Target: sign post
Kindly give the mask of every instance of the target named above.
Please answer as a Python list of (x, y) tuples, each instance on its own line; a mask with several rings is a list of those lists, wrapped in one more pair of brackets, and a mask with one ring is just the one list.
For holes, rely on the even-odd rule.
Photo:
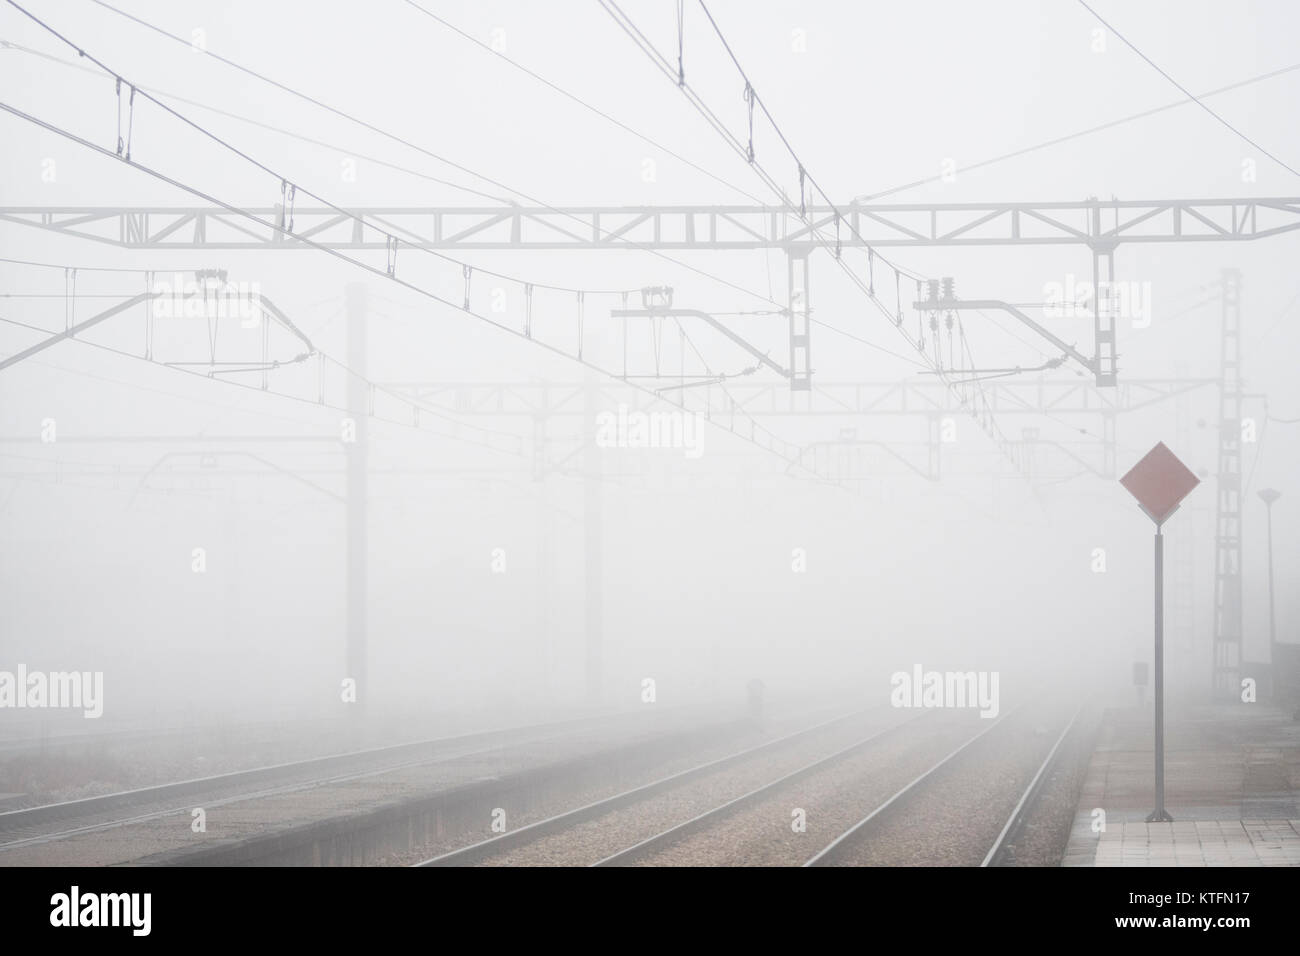
[(1273, 504), (1280, 498), (1281, 492), (1271, 488), (1259, 490), (1258, 495), (1266, 504), (1268, 519), (1268, 578), (1269, 600), (1269, 633), (1270, 693), (1276, 700), (1279, 686), (1275, 616), (1272, 517), (1271, 513)]
[(1172, 822), (1172, 818), (1165, 809), (1164, 795), (1163, 631), (1163, 524), (1178, 508), (1181, 502), (1199, 483), (1199, 479), (1162, 443), (1158, 444), (1119, 481), (1136, 498), (1140, 507), (1155, 524), (1154, 547), (1154, 664), (1155, 810), (1146, 818), (1146, 822)]

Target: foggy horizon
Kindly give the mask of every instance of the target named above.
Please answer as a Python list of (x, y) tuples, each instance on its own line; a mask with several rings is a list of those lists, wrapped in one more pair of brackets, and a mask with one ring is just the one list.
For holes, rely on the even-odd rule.
[[(1111, 865), (1145, 829), (1176, 821), (1227, 827), (1260, 859), (1293, 863), (1300, 672), (1299, 298), (1293, 262), (1300, 237), (1297, 10), (1285, 2), (755, 2), (211, 3), (150, 0), (10, 0), (0, 17), (0, 817), (161, 788), (153, 815), (210, 812), (214, 836), (148, 832), (128, 851), (69, 829), (0, 838), (4, 865), (583, 865), (646, 858), (654, 865)], [(869, 768), (779, 805), (779, 832), (709, 830), (699, 844), (660, 842), (807, 770), (777, 763), (602, 832), (610, 845), (527, 843), (519, 823), (665, 788), (821, 733), (817, 760), (895, 746), (893, 733), (917, 735)], [(956, 756), (996, 724), (982, 783), (953, 789), (930, 851), (905, 854), (892, 800), (965, 766)], [(251, 824), (194, 783), (227, 773), (259, 789), (357, 785), (328, 814), (311, 793)], [(265, 851), (266, 834), (335, 826), (400, 805), (409, 822)], [(1161, 443), (1159, 476), (1120, 482)], [(817, 838), (791, 843), (806, 810)], [(814, 797), (845, 797), (832, 819)]]

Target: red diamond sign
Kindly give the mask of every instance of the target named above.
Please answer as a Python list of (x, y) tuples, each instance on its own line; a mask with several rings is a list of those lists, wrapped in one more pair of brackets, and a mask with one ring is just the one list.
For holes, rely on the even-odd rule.
[(1201, 482), (1163, 443), (1159, 443), (1119, 481), (1133, 495), (1146, 513), (1158, 524), (1162, 524), (1174, 511), (1185, 497)]

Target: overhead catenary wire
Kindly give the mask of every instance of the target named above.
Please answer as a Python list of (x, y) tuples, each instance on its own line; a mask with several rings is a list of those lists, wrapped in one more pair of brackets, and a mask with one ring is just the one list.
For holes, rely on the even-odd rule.
[[(753, 104), (757, 103), (797, 167), (800, 183), (801, 214), (805, 181), (819, 193), (834, 213), (837, 231), (844, 216), (808, 171), (759, 95), (704, 1), (699, 0), (700, 5), (719, 40), (744, 82), (746, 98), (752, 111)], [(894, 271), (897, 315), (893, 317), (900, 333), (907, 337), (901, 326), (902, 319), (901, 276), (905, 274), (920, 284), (921, 277), (904, 271), (865, 243), (855, 226), (849, 221), (849, 226), (857, 240), (867, 247), (870, 283), (865, 290), (869, 298), (881, 306), (874, 293), (874, 262), (877, 257)], [(1020, 467), (1014, 456), (1007, 451), (1009, 443), (994, 420), (982, 385), (976, 382), (985, 414), (984, 418), (976, 417), (977, 422), (986, 430), (1013, 464)], [(933, 370), (965, 405), (967, 398), (963, 393), (959, 393), (936, 359)], [(919, 352), (924, 356), (924, 334), (922, 331), (914, 344)], [(843, 267), (838, 240), (834, 250), (834, 257)], [(750, 137), (752, 141), (752, 120)]]
[[(140, 384), (109, 376), (47, 362), (32, 360), (33, 364), (62, 373), (142, 392), (159, 395), (171, 400), (181, 399), (197, 404), (216, 406), (221, 412), (299, 426), (310, 426), (314, 423), (295, 417), (215, 402), (210, 399)], [(434, 438), (448, 438), (459, 441), (468, 441), (458, 436), (452, 436), (421, 427), (414, 427), (409, 423), (375, 416), (375, 421), (396, 426), (404, 431), (411, 431)], [(102, 468), (105, 476), (124, 475), (128, 474), (115, 466), (96, 461), (72, 460), (59, 456), (58, 464), (72, 463), (91, 468)], [(47, 462), (46, 457), (24, 456), (9, 453), (0, 453), (0, 457), (26, 461)], [(44, 332), (48, 330), (17, 321), (0, 317), (0, 322)], [(77, 340), (84, 344), (112, 352), (119, 352), (113, 348), (82, 340)], [(552, 511), (569, 516), (566, 510), (557, 506), (545, 505)], [(295, 396), (273, 391), (275, 396), (297, 401)], [(10, 478), (31, 480), (32, 476), (9, 474)], [(140, 360), (141, 356), (121, 352), (125, 357)], [(532, 460), (532, 454), (522, 455), (511, 453), (526, 460)], [(67, 483), (66, 474), (55, 472), (61, 476), (57, 480)], [(244, 384), (226, 381), (225, 384), (248, 387)], [(321, 436), (322, 441), (333, 441), (337, 439)], [(77, 485), (86, 488), (98, 487), (94, 485)], [(371, 441), (376, 439), (372, 432)]]
[[(220, 404), (210, 399), (132, 382), (89, 371), (32, 359), (31, 363), (67, 374), (107, 383), (130, 389), (160, 395), (171, 400), (180, 399), (199, 404), (216, 406), (222, 412), (302, 426), (308, 426), (314, 423), (297, 418), (256, 409)], [(75, 341), (80, 344), (173, 371), (182, 371), (198, 377), (209, 378), (200, 373), (164, 363), (124, 350), (78, 337)], [(460, 436), (449, 435), (422, 427), (414, 427), (410, 423), (374, 416), (378, 421), (434, 437), (441, 437), (472, 444), (481, 444)], [(321, 408), (318, 402), (282, 392), (266, 390), (244, 383), (221, 379), (226, 384)], [(10, 318), (0, 317), (0, 323), (52, 335), (51, 330)], [(440, 415), (435, 412), (431, 417), (441, 417), (454, 424), (472, 428), (482, 428)], [(482, 447), (500, 452), (503, 450), (483, 443)], [(337, 410), (336, 406), (324, 406)], [(499, 432), (504, 436), (511, 433)]]
[[(227, 66), (396, 143), (554, 213), (591, 229), (592, 224), (571, 213), (556, 207), (488, 175), (476, 171), (396, 133), (392, 132), (210, 50), (205, 50), (203, 54)], [(780, 305), (770, 298), (715, 274), (596, 224), (595, 229), (599, 235), (612, 241), (645, 252), (740, 293), (774, 304)], [(119, 9), (102, 0), (90, 0), (95, 4), (187, 48), (193, 49), (190, 41)], [(502, 198), (502, 203), (508, 208), (512, 203)], [(19, 9), (23, 9), (13, 0), (6, 0)]]
[[(500, 204), (509, 205), (509, 200), (499, 196), (371, 155), (337, 143), (319, 139), (276, 125), (268, 123), (154, 86), (142, 88), (161, 96), (165, 96), (170, 100), (192, 106), (310, 145), (324, 147), (370, 163)], [(102, 71), (13, 42), (0, 39), (0, 49), (9, 48), (100, 78), (106, 76)]]
[[(389, 234), (393, 240), (401, 241), (402, 237), (391, 234), (398, 231), (403, 232), (411, 248), (464, 269), (468, 263), (426, 246), (428, 239), (411, 230), (386, 224), (386, 229), (367, 221), (364, 216), (336, 204), (317, 193), (297, 183), (294, 178), (260, 160), (169, 105), (139, 86), (75, 43), (52, 26), (30, 12), (15, 0), (6, 0), (9, 4), (66, 45), (77, 51), (78, 55), (98, 67), (121, 84), (129, 84), (133, 99), (136, 93), (181, 123), (278, 181), (284, 200), (286, 223), (277, 224), (276, 228), (293, 234), (292, 222), (293, 208), (298, 192), (308, 196), (333, 211), (378, 231)], [(572, 294), (582, 293), (619, 295), (627, 289), (602, 290), (586, 289), (535, 282), (530, 282), (534, 287)], [(525, 280), (514, 276), (481, 268), (483, 273), (502, 280), (523, 284)], [(123, 157), (127, 163), (131, 163), (129, 144)], [(117, 152), (120, 157), (123, 152), (120, 141)]]
[(99, 272), (139, 274), (195, 271), (192, 265), (182, 269), (159, 269), (135, 267), (117, 267), (74, 265), (4, 257), (0, 257), (0, 263), (14, 264), (34, 267), (64, 270), (71, 269), (81, 272)]
[[(452, 301), (401, 277), (392, 274), (378, 267), (351, 257), (338, 250), (303, 236), (294, 236), (298, 242), (378, 276), (382, 276), (420, 295), (477, 319), (518, 338), (530, 341), (553, 354), (577, 362), (585, 367), (617, 379), (617, 375), (584, 358), (577, 357), (558, 346), (529, 337), (525, 333), (463, 306), (461, 302)], [(171, 186), (269, 229), (279, 228), (276, 224), (263, 219), (255, 214), (133, 160), (132, 167)], [(0, 102), (0, 110), (17, 117), (102, 155), (120, 161), (114, 152), (47, 121), (31, 115), (7, 103)], [(781, 450), (778, 445), (794, 446), (765, 428), (760, 428), (766, 440), (758, 439), (759, 426), (752, 426), (748, 435), (731, 428), (724, 429), (740, 438), (796, 464), (816, 475), (816, 471)], [(640, 385), (627, 383), (633, 387), (664, 401), (670, 401)], [(668, 402), (685, 408), (682, 402)]]
[(1295, 168), (1261, 145), (1223, 117), (1165, 71), (1115, 28), (1084, 0), (1077, 0), (1081, 6), (1139, 57), (1180, 91), (1185, 97), (1194, 102), (1218, 122), (1239, 138), (1281, 167), (1300, 178), (1300, 171)]
[[(837, 229), (838, 229), (840, 224), (838, 218), (836, 218), (835, 223)], [(522, 280), (515, 279), (512, 277), (505, 277), (511, 279), (511, 281), (520, 281)], [(802, 164), (800, 164), (800, 170), (802, 171), (803, 169)], [(466, 309), (462, 309), (462, 311), (469, 311)], [(465, 266), (466, 269), (470, 268), (469, 266)], [(450, 260), (453, 261), (459, 261), (457, 260)], [(825, 324), (823, 323), (817, 323), (820, 324)], [(581, 358), (581, 353), (579, 357)], [(870, 344), (872, 343), (868, 343), (866, 344)], [(581, 292), (578, 293), (581, 294)]]
[[(32, 363), (58, 372), (109, 384), (136, 391), (159, 395), (172, 400), (180, 399), (197, 404), (215, 406), (220, 412), (274, 422), (282, 422), (298, 426), (311, 426), (316, 423), (298, 418), (257, 409), (229, 405), (216, 402), (211, 399), (150, 386), (88, 371), (33, 359)], [(397, 426), (404, 431), (411, 431), (431, 437), (456, 437), (421, 427), (413, 429), (410, 424), (376, 416), (376, 421)], [(45, 462), (48, 458), (1, 453), (0, 457)], [(0, 317), (1, 322), (40, 331), (48, 330), (17, 321)], [(114, 467), (95, 461), (74, 461), (71, 463), (94, 467), (110, 468)], [(118, 351), (105, 346), (79, 339), (84, 344), (110, 351)], [(294, 396), (274, 391), (274, 395), (296, 401)], [(569, 514), (563, 508), (551, 507), (556, 513)], [(124, 353), (125, 357), (140, 360), (140, 356)], [(233, 383), (228, 381), (224, 383), (244, 387), (241, 383)], [(337, 440), (322, 435), (321, 440)], [(59, 462), (70, 461), (61, 456)], [(531, 461), (531, 454), (522, 457)], [(376, 436), (372, 433), (370, 438), (373, 443)], [(84, 485), (80, 487), (96, 487), (89, 485)]]
[[(274, 126), (198, 101), (177, 96), (170, 93), (162, 93), (177, 101), (185, 103), (314, 145), (324, 146), (398, 171), (446, 185), (510, 206), (510, 201), (462, 185), (437, 178), (416, 170), (362, 153), (345, 146), (320, 140)], [(371, 126), (365, 122), (284, 85), (218, 54), (205, 50), (205, 54), (252, 77), (304, 98), (309, 102), (349, 119), (369, 129), (373, 129), (403, 145), (424, 153), (440, 161), (451, 162), (444, 158), (392, 134)], [(771, 287), (770, 262), (768, 266), (768, 290), (766, 295), (733, 283), (710, 272), (680, 261), (655, 249), (648, 248), (625, 237), (597, 227), (599, 232), (618, 242), (653, 254), (722, 285), (773, 305), (779, 305), (773, 297)], [(909, 364), (920, 365), (913, 358), (872, 342), (854, 336), (822, 320), (814, 320), (818, 324), (845, 335), (875, 350)], [(177, 43), (190, 46), (189, 42), (156, 26), (124, 12), (101, 0), (91, 0), (99, 5)], [(107, 75), (112, 78), (111, 74), (100, 72), (73, 62), (16, 44), (0, 41), (5, 45), (42, 58), (95, 75)], [(588, 225), (583, 221), (504, 184), (499, 184), (502, 188), (538, 205)], [(381, 232), (401, 230), (381, 217), (373, 217), (374, 221), (385, 227)], [(612, 117), (608, 117), (611, 121), (639, 136), (644, 136)], [(499, 276), (509, 281), (524, 282), (517, 277)], [(390, 236), (390, 256), (397, 251)], [(630, 290), (610, 290), (607, 294), (621, 294)], [(578, 290), (562, 289), (561, 291), (575, 292)], [(458, 260), (450, 260), (463, 265)], [(469, 37), (476, 43), (481, 42)], [(531, 329), (531, 321), (527, 325)]]
[[(800, 191), (800, 218), (807, 219), (804, 185), (815, 191), (832, 211), (837, 230), (843, 220), (860, 244), (867, 248), (870, 263), (878, 258), (894, 270), (896, 279), (896, 314), (891, 314), (869, 286), (840, 257), (838, 244), (832, 245), (819, 233), (814, 222), (807, 221), (809, 232), (819, 240), (819, 244), (831, 251), (835, 260), (873, 304), (893, 322), (898, 332), (924, 355), (924, 340), (912, 341), (901, 325), (902, 301), (897, 280), (903, 275), (918, 281), (921, 277), (900, 268), (869, 246), (811, 174), (766, 106), (704, 1), (699, 0), (702, 9), (744, 85), (744, 98), (751, 110), (756, 105), (780, 140), (798, 172)], [(752, 148), (752, 127), (748, 147), (738, 140), (691, 88), (688, 82), (678, 86), (696, 109), (786, 204), (791, 205), (789, 198), (754, 155)], [(616, 23), (663, 73), (672, 77), (671, 65), (614, 0), (597, 0)], [(1011, 450), (1013, 446), (998, 426), (985, 399), (983, 416), (972, 414), (1012, 464), (1023, 472), (1023, 467)], [(953, 383), (936, 362), (932, 367), (951, 390)], [(982, 396), (983, 386), (975, 383)]]
[[(1288, 66), (1254, 76), (1182, 99), (1044, 141), (1003, 154), (955, 168), (952, 173), (967, 173), (999, 164), (1004, 162), (1143, 119), (1214, 96), (1242, 88), (1300, 70), (1300, 62)], [(866, 203), (941, 181), (945, 176), (941, 173), (871, 193), (855, 196), (853, 202)]]
[(742, 78), (751, 100), (760, 110), (795, 164), (802, 184), (806, 180), (808, 186), (818, 194), (833, 213), (837, 227), (842, 221), (853, 233), (855, 238), (877, 258), (896, 271), (913, 279), (921, 277), (897, 265), (873, 249), (865, 240), (817, 181), (797, 154), (786, 135), (769, 110), (766, 103), (755, 88), (714, 18), (704, 0), (699, 0), (699, 4), (725, 51)]
[[(414, 0), (404, 0), (407, 5), (488, 53), (588, 111), (723, 186), (756, 203), (761, 204), (760, 199), (732, 182), (716, 174), (659, 141), (645, 134), (545, 77), (457, 26)], [(682, 4), (679, 0), (678, 8), (679, 24), (679, 45), (681, 41), (680, 22)]]
[[(526, 457), (518, 435), (467, 423), (436, 411), (388, 390), (356, 372), (345, 363), (317, 349), (313, 354), (324, 362), (361, 382), (368, 390), (381, 392), (411, 409), (414, 416), (412, 421), (402, 421), (377, 415), (372, 407), (364, 413), (369, 417), (393, 425), (411, 428), (449, 440), (472, 445), (496, 452)], [(162, 361), (78, 336), (71, 341), (99, 350), (210, 381), (218, 381), (225, 384), (309, 405), (356, 414), (357, 410), (336, 403), (270, 389), (257, 385), (225, 378), (187, 367), (188, 363)], [(425, 415), (461, 427), (514, 440), (520, 447), (508, 449), (468, 437), (421, 427), (418, 420)], [(54, 333), (47, 328), (0, 316), (2, 323), (49, 335)], [(304, 354), (273, 363), (276, 368), (306, 363), (313, 355)], [(233, 369), (230, 371), (261, 371), (259, 367)]]
[[(744, 145), (688, 83), (680, 83), (678, 87), (695, 109), (738, 155), (746, 161), (755, 174), (778, 198), (784, 207), (792, 208), (792, 201), (781, 185), (755, 157), (752, 134), (753, 88), (746, 82), (745, 99), (749, 106), (751, 115), (750, 140)], [(614, 3), (600, 0), (601, 4), (611, 16), (615, 22), (668, 78), (674, 78), (671, 65), (629, 17)], [(892, 315), (876, 298), (873, 291), (862, 282), (861, 278), (836, 257), (849, 279), (887, 316)], [(808, 231), (823, 247), (832, 248), (815, 223), (807, 222)], [(806, 203), (802, 202), (801, 189), (801, 218), (806, 218)]]
[[(482, 49), (619, 128), (629, 133), (758, 204), (762, 204), (762, 200), (726, 179), (722, 178), (630, 126), (605, 111), (598, 108), (519, 63), (504, 53), (461, 29), (413, 0), (403, 0), (410, 6)], [(878, 351), (914, 365), (922, 365), (912, 358), (861, 338), (817, 319), (817, 323)], [(677, 11), (679, 50), (683, 41), (684, 2), (679, 2)], [(719, 131), (726, 132), (717, 117), (710, 113), (711, 121)], [(684, 87), (684, 74), (679, 57), (678, 84)], [(770, 287), (767, 296), (771, 300), (772, 294)]]
[[(83, 337), (74, 337), (75, 341), (131, 357), (140, 357), (154, 364), (166, 367), (178, 367), (187, 363), (209, 368), (209, 377), (215, 377), (214, 368), (219, 365), (231, 365), (244, 366), (223, 369), (222, 373), (257, 371), (267, 371), (302, 363), (313, 357), (338, 369), (362, 382), (372, 395), (376, 393), (382, 394), (410, 408), (417, 419), (421, 414), (445, 421), (458, 427), (468, 428), (486, 435), (492, 435), (517, 441), (519, 437), (513, 433), (469, 423), (445, 413), (430, 409), (373, 382), (347, 364), (322, 351), (291, 323), (286, 324), (281, 320), (286, 330), (305, 345), (308, 351), (287, 359), (279, 359), (256, 365), (245, 362), (235, 363), (219, 363), (213, 358), (206, 362), (164, 362), (153, 358), (150, 353), (143, 356), (87, 340)], [(9, 319), (0, 319), (6, 323), (53, 335), (57, 333), (47, 329)], [(276, 391), (274, 394), (301, 400), (299, 396), (288, 396)], [(213, 355), (215, 355), (215, 343), (211, 341)], [(322, 400), (313, 404), (326, 404)], [(263, 386), (260, 390), (271, 391)], [(130, 298), (120, 295), (115, 298)]]
[[(793, 208), (792, 201), (781, 185), (754, 155), (751, 124), (749, 142), (744, 145), (687, 82), (678, 86), (688, 100), (706, 121), (750, 167), (787, 208)], [(800, 179), (801, 218), (807, 218), (807, 209), (803, 194), (804, 183), (813, 187), (832, 210), (837, 228), (844, 215), (812, 178), (762, 103), (739, 62), (727, 46), (727, 50), (744, 83), (744, 98), (751, 112), (755, 104), (759, 105), (786, 147), (798, 171)], [(597, 0), (617, 25), (623, 30), (661, 72), (672, 79), (671, 64), (623, 10), (612, 0)], [(897, 318), (877, 298), (873, 288), (865, 282), (836, 255), (836, 259), (854, 284), (890, 319)], [(808, 230), (824, 248), (833, 251), (837, 248), (823, 236), (815, 223), (807, 222)], [(868, 246), (869, 258), (879, 258), (897, 272), (915, 279), (920, 277), (894, 264)], [(848, 223), (855, 236), (863, 245), (867, 245), (855, 228)]]
[[(792, 201), (780, 184), (756, 157), (753, 147), (752, 113), (755, 100), (753, 88), (746, 78), (744, 96), (749, 109), (750, 121), (748, 144), (742, 143), (688, 83), (678, 84), (681, 91), (704, 119), (749, 166), (763, 183), (773, 192), (787, 209), (792, 208)], [(666, 77), (675, 78), (670, 63), (627, 15), (615, 3), (599, 0), (602, 6), (620, 28)], [(836, 262), (852, 282), (884, 316), (897, 323), (902, 307), (901, 298), (897, 301), (895, 310), (891, 311), (876, 296), (873, 285), (867, 284), (839, 255), (835, 255)], [(807, 226), (810, 235), (827, 250), (836, 250), (823, 235), (815, 223), (808, 221)], [(912, 278), (919, 278), (884, 259), (868, 246), (869, 266), (878, 258)], [(879, 346), (872, 346), (883, 352), (899, 357), (896, 353)], [(802, 175), (807, 174), (795, 156)], [(837, 220), (843, 216), (836, 210)], [(802, 212), (806, 219), (806, 205)], [(822, 193), (828, 204), (830, 199)], [(854, 233), (861, 239), (855, 228)]]

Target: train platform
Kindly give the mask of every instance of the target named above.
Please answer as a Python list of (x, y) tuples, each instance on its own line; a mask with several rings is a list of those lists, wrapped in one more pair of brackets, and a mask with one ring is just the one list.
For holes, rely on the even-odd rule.
[(1146, 707), (1112, 708), (1103, 713), (1062, 864), (1068, 866), (1300, 866), (1300, 724), (1291, 714), (1259, 704), (1217, 704), (1171, 708), (1166, 715), (1165, 806), (1174, 823), (1146, 823), (1154, 804), (1153, 714), (1149, 702)]

